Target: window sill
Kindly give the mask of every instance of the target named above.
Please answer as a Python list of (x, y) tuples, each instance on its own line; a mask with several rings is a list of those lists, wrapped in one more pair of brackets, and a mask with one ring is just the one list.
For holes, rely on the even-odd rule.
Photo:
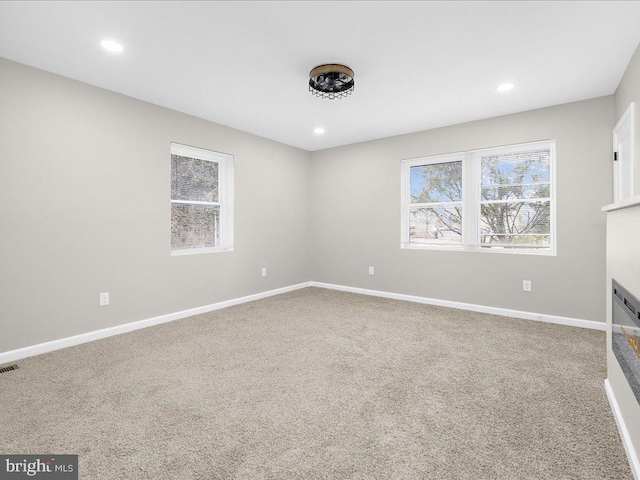
[(230, 252), (234, 251), (234, 246), (228, 247), (221, 247), (201, 248), (174, 250), (171, 251), (171, 256), (178, 256), (200, 254), (215, 253), (226, 252)]
[(443, 251), (456, 252), (481, 253), (519, 255), (552, 256), (557, 256), (557, 252), (554, 250), (547, 250), (543, 251), (524, 249), (510, 249), (484, 248), (472, 246), (439, 245), (427, 245), (405, 244), (401, 244), (401, 249), (414, 250), (424, 250)]

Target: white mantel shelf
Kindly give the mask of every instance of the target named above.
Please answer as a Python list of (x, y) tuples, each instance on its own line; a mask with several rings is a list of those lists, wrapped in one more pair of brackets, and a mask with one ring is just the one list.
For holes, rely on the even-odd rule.
[(617, 210), (636, 206), (640, 204), (640, 194), (623, 201), (614, 203), (605, 206), (600, 209), (604, 212), (609, 212)]

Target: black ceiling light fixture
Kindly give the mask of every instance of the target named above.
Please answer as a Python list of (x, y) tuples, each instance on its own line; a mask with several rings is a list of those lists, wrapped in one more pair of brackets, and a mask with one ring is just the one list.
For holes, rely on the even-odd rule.
[(355, 84), (353, 70), (343, 65), (337, 64), (325, 64), (313, 68), (310, 73), (309, 90), (313, 95), (323, 98), (329, 99), (344, 98), (353, 93)]

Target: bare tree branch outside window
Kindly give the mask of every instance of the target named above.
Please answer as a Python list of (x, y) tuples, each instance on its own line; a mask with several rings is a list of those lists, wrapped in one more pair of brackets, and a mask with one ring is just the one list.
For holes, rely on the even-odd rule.
[[(550, 197), (551, 184), (550, 169), (551, 153), (549, 148), (484, 156), (480, 160), (480, 245), (490, 246), (544, 248), (550, 245), (551, 206)], [(452, 161), (410, 167), (410, 198), (411, 204), (409, 212), (410, 242), (415, 243), (462, 243), (463, 206), (463, 161)]]

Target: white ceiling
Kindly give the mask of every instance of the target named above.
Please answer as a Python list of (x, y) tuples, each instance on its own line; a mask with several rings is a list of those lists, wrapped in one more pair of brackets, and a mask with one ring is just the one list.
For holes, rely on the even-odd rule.
[[(640, 2), (229, 2), (0, 2), (0, 56), (311, 151), (605, 95), (613, 93), (640, 39)], [(319, 63), (344, 63), (355, 70), (356, 90), (350, 98), (331, 101), (313, 97), (308, 91), (308, 72)], [(106, 37), (122, 42), (126, 50), (120, 55), (106, 53), (98, 44)], [(496, 86), (509, 80), (517, 85), (510, 93), (496, 93)], [(312, 132), (317, 125), (327, 130), (321, 137)]]

